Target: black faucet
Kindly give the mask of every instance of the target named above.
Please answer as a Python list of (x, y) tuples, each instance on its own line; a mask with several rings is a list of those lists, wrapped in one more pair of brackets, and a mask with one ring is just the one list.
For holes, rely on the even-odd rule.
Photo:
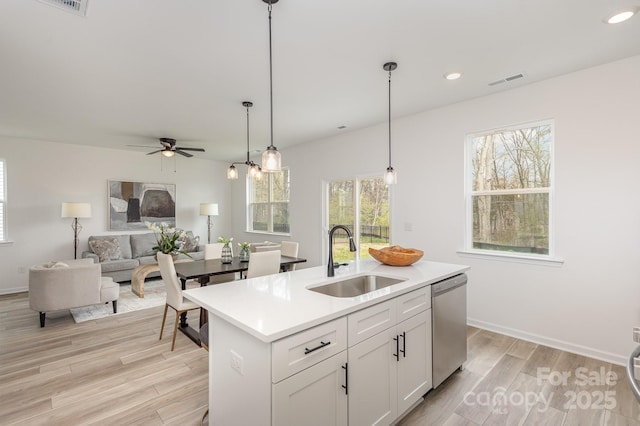
[(350, 250), (352, 252), (356, 252), (356, 248), (351, 231), (347, 227), (343, 225), (335, 225), (329, 232), (329, 256), (327, 272), (329, 278), (334, 276), (334, 270), (335, 266), (333, 260), (333, 236), (334, 232), (338, 229), (343, 229), (347, 234), (349, 238)]

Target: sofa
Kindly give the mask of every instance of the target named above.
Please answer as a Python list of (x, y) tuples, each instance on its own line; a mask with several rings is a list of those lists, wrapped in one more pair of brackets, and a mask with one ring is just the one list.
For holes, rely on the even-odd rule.
[[(82, 252), (82, 258), (89, 258), (102, 266), (102, 277), (110, 277), (116, 282), (124, 282), (131, 281), (133, 269), (142, 264), (157, 264), (153, 247), (157, 245), (155, 233), (144, 233), (142, 234), (119, 234), (89, 237), (89, 251)], [(190, 255), (179, 254), (178, 259), (187, 259), (200, 260), (204, 258), (204, 246), (199, 245), (199, 236), (193, 236), (192, 231), (187, 231), (184, 241), (183, 250)], [(161, 276), (159, 272), (152, 272), (146, 278)]]
[(90, 259), (79, 259), (75, 260), (67, 260), (32, 266), (29, 270), (29, 299), (30, 309), (40, 312), (40, 326), (44, 328), (46, 312), (50, 312), (103, 303), (113, 302), (113, 313), (117, 313), (117, 300), (119, 296), (119, 285), (110, 278), (101, 276), (101, 266)]

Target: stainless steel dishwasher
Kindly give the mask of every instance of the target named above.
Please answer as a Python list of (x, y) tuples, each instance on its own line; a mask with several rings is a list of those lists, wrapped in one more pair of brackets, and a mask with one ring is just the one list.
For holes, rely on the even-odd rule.
[(466, 274), (460, 274), (431, 285), (432, 303), (432, 339), (433, 363), (432, 372), (434, 389), (450, 376), (453, 372), (462, 367), (467, 358), (467, 331), (466, 288), (467, 278)]

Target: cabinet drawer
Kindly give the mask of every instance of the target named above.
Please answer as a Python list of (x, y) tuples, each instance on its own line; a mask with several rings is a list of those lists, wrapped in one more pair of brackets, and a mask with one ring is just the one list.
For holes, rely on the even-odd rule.
[(397, 304), (397, 323), (401, 322), (431, 307), (431, 290), (429, 286), (427, 286), (402, 295), (395, 299)]
[(397, 308), (396, 302), (394, 299), (381, 303), (375, 305), (356, 312), (348, 316), (348, 330), (349, 346), (352, 346), (396, 324), (396, 314)]
[(294, 374), (342, 351), (347, 348), (347, 319), (343, 317), (298, 333), (272, 343), (272, 382), (276, 383)]

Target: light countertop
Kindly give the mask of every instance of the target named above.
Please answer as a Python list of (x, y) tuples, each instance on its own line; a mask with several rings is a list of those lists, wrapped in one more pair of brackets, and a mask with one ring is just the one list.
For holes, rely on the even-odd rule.
[[(467, 266), (422, 260), (410, 266), (404, 267), (385, 266), (371, 259), (354, 262), (335, 270), (335, 276), (331, 278), (326, 277), (326, 265), (273, 275), (190, 289), (183, 292), (184, 296), (205, 308), (212, 314), (221, 318), (264, 342), (271, 342), (295, 333), (345, 315), (416, 289), (464, 272), (470, 268)], [(306, 288), (342, 280), (346, 277), (371, 273), (395, 278), (406, 279), (406, 281), (359, 296), (350, 298), (338, 298), (311, 291)]]

